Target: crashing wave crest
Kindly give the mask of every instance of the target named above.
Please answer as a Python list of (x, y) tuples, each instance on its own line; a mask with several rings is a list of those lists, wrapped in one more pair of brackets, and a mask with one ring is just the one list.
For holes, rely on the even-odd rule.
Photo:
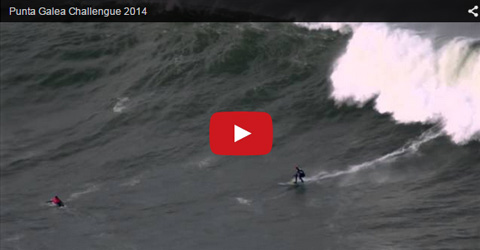
[(353, 102), (361, 106), (371, 99), (375, 99), (375, 107), (378, 112), (391, 114), (396, 121), (402, 123), (420, 122), (425, 123), (438, 123), (442, 125), (442, 129), (456, 143), (465, 143), (471, 140), (480, 140), (480, 41), (468, 38), (457, 37), (439, 48), (435, 48), (432, 40), (421, 36), (412, 31), (398, 28), (392, 28), (385, 24), (376, 23), (360, 24), (340, 24), (336, 23), (318, 24), (303, 24), (297, 24), (312, 29), (323, 29), (328, 28), (342, 32), (348, 29), (344, 27), (348, 25), (353, 33), (344, 55), (338, 59), (331, 77), (333, 88), (331, 95), (338, 103)]

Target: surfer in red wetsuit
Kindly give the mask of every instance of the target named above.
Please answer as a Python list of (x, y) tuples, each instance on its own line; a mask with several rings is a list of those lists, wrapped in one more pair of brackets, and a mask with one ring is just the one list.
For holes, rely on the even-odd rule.
[(60, 200), (58, 196), (56, 196), (49, 201), (47, 202), (57, 205), (59, 207), (63, 207), (64, 205), (64, 203)]

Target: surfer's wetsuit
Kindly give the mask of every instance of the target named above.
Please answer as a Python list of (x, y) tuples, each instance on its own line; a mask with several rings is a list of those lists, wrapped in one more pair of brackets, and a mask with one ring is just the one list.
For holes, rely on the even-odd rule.
[(301, 178), (305, 177), (305, 174), (303, 170), (299, 169), (299, 167), (298, 166), (294, 167), (296, 168), (297, 172), (295, 175), (295, 179), (294, 183), (297, 183), (297, 178), (301, 180), (302, 183), (305, 181)]
[(50, 202), (58, 206), (59, 207), (65, 206), (64, 205), (64, 203), (60, 200), (58, 196), (56, 196), (49, 201)]

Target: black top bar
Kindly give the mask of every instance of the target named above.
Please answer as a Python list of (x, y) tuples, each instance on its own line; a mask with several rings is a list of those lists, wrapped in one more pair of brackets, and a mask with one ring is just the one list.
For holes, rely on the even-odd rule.
[[(343, 0), (316, 1), (312, 0), (239, 0), (235, 1), (219, 0), (154, 0), (104, 1), (78, 0), (74, 1), (56, 0), (32, 0), (28, 1), (10, 0), (1, 0), (1, 22), (46, 22), (53, 21), (80, 22), (84, 21), (107, 22), (117, 21), (128, 22), (136, 22), (153, 21), (157, 22), (172, 21), (227, 21), (242, 22), (256, 21), (337, 22), (474, 22), (480, 20), (480, 15), (476, 16), (468, 11), (476, 5), (480, 7), (480, 0), (445, 1), (431, 0), (363, 0), (359, 1)], [(470, 11), (480, 14), (480, 9)]]

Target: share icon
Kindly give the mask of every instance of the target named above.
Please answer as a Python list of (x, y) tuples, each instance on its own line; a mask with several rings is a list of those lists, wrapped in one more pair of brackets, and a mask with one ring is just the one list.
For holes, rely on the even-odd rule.
[(477, 13), (474, 11), (478, 9), (478, 5), (475, 5), (473, 8), (468, 10), (468, 14), (469, 13), (473, 15), (475, 16), (473, 17), (478, 17), (478, 13)]

